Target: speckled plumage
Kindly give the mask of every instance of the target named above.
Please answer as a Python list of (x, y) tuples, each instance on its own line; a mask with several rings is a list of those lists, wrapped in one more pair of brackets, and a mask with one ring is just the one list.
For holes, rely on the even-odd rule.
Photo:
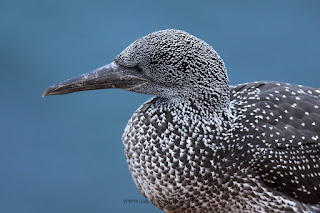
[[(309, 208), (313, 211), (319, 211), (320, 194), (319, 189), (319, 164), (320, 154), (319, 141), (316, 137), (320, 131), (319, 126), (313, 123), (319, 122), (319, 96), (315, 89), (271, 82), (258, 82), (235, 86), (231, 88), (231, 116), (226, 112), (217, 115), (220, 119), (219, 124), (202, 119), (197, 112), (183, 105), (181, 110), (173, 103), (169, 103), (163, 98), (153, 98), (138, 109), (129, 122), (123, 138), (126, 149), (127, 160), (134, 179), (141, 192), (156, 205), (167, 212), (294, 212), (303, 212)], [(302, 101), (297, 107), (292, 106), (298, 96), (307, 102), (306, 106)], [(280, 101), (285, 93), (288, 97), (288, 101)]]
[(129, 167), (133, 178), (141, 193), (158, 207), (168, 213), (243, 212), (320, 212), (320, 89), (275, 82), (260, 82), (248, 83), (230, 87), (225, 66), (222, 60), (212, 47), (203, 41), (185, 32), (177, 30), (163, 30), (148, 35), (134, 42), (115, 58), (114, 62), (91, 72), (53, 86), (45, 91), (44, 96), (68, 93), (92, 89), (119, 88), (135, 92), (156, 95), (135, 112), (129, 121), (122, 138)]
[[(161, 63), (174, 57), (182, 57), (176, 63), (193, 63), (190, 59), (199, 61), (199, 66), (184, 66), (174, 69), (175, 77), (182, 80), (174, 87), (179, 88), (188, 77), (181, 78), (186, 69), (190, 72), (201, 73), (193, 84), (200, 84), (207, 94), (199, 97), (188, 94), (176, 100), (165, 94), (150, 93), (158, 95), (141, 106), (131, 118), (126, 128), (123, 138), (127, 159), (133, 178), (139, 189), (150, 201), (166, 212), (296, 212), (319, 211), (320, 195), (320, 149), (319, 145), (320, 121), (320, 90), (312, 88), (273, 82), (261, 82), (249, 83), (231, 87), (229, 91), (225, 68), (220, 57), (202, 41), (192, 37), (208, 49), (213, 58), (205, 57), (209, 62), (200, 62), (205, 58), (192, 55), (178, 53), (168, 58), (156, 57), (154, 64)], [(170, 40), (170, 34), (184, 44), (190, 35), (180, 31), (172, 31), (160, 31), (151, 36), (157, 43), (163, 37)], [(129, 49), (134, 52), (142, 47), (147, 48), (146, 41), (134, 43)], [(217, 95), (214, 91), (217, 79), (223, 79), (220, 83), (225, 90)], [(202, 63), (217, 62), (208, 70), (201, 69)], [(155, 55), (162, 51), (157, 49), (152, 50)], [(126, 50), (123, 54), (127, 57), (130, 53)], [(166, 49), (165, 54), (175, 54)], [(141, 62), (140, 58), (135, 56), (135, 60)], [(211, 95), (218, 98), (207, 99)], [(191, 54), (198, 50), (190, 49)], [(208, 72), (212, 72), (207, 80)], [(172, 79), (174, 85), (177, 79)], [(126, 62), (131, 61), (124, 57)], [(172, 44), (167, 44), (173, 49)], [(167, 82), (163, 81), (166, 87)], [(116, 59), (121, 58), (121, 54)], [(221, 100), (222, 95), (225, 99)]]

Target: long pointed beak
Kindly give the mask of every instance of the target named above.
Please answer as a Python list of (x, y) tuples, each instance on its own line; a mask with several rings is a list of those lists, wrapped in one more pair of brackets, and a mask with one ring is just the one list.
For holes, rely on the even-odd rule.
[(124, 68), (118, 65), (114, 62), (109, 64), (90, 72), (54, 85), (49, 88), (44, 92), (42, 97), (53, 95), (58, 95), (71, 93), (81, 91), (101, 89), (114, 88), (130, 89), (130, 88), (139, 86), (150, 82), (148, 78), (144, 74), (137, 71), (133, 69)]

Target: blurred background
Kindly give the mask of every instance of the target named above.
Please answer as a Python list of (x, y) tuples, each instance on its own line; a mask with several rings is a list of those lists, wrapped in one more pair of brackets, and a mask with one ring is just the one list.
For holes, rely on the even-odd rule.
[(40, 0), (0, 0), (0, 187), (0, 213), (75, 213), (138, 212), (162, 212), (151, 204), (141, 203), (123, 203), (127, 199), (144, 200), (133, 182), (126, 163), (121, 137), (127, 122), (134, 111), (151, 96), (136, 94), (114, 89), (93, 91), (41, 98), (42, 93), (47, 87), (66, 79), (92, 70), (112, 61), (115, 56), (136, 39), (157, 30), (171, 28), (182, 29), (208, 42), (222, 57), (226, 63), (231, 84), (260, 80), (273, 80), (320, 87), (320, 1), (314, 0), (223, 1), (173, 1), (169, 0), (155, 1), (59, 0), (52, 1)]

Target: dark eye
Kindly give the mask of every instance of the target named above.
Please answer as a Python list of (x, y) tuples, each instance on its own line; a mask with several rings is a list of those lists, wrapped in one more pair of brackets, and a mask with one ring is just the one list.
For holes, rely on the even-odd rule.
[(137, 65), (134, 67), (137, 72), (142, 73), (143, 72), (143, 68), (139, 65)]

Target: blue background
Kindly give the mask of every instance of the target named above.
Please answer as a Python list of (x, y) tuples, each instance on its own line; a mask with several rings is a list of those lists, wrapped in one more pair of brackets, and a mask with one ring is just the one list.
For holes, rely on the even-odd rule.
[(41, 98), (43, 91), (52, 84), (94, 69), (112, 61), (116, 55), (132, 42), (140, 37), (157, 30), (169, 28), (181, 29), (193, 34), (211, 44), (223, 58), (227, 66), (230, 80), (232, 84), (258, 80), (274, 80), (320, 87), (320, 4), (319, 0), (247, 1), (175, 1), (169, 0), (155, 1), (57, 0), (53, 1), (37, 0), (0, 0), (0, 7), (0, 197), (0, 213), (46, 213), (93, 212), (97, 213), (116, 212), (161, 212), (151, 204), (123, 204), (124, 199), (143, 199), (131, 178), (125, 159), (121, 137), (125, 125), (134, 111), (151, 96), (135, 94), (120, 90), (105, 90), (76, 93), (70, 95)]

